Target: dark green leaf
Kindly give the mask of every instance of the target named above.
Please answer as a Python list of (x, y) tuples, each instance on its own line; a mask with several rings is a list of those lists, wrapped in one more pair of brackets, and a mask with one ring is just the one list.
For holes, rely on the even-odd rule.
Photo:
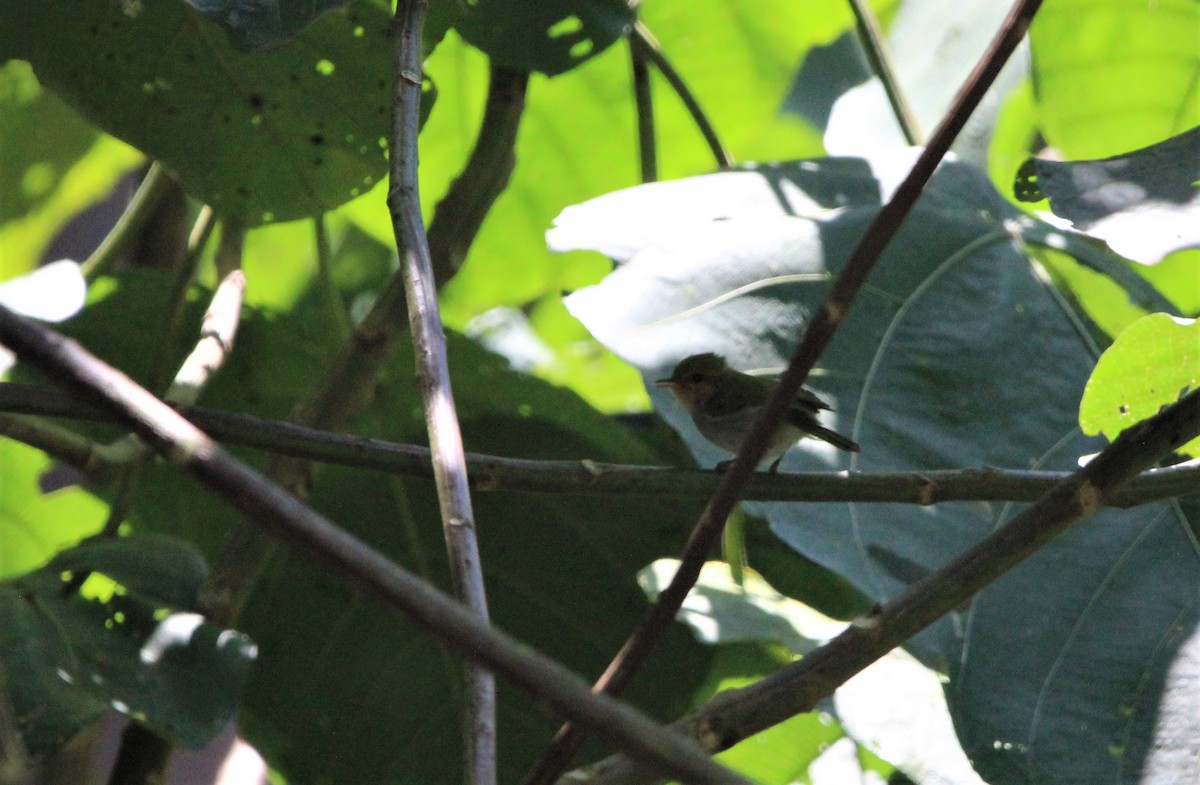
[[(269, 569), (240, 622), (261, 649), (240, 721), (248, 739), (293, 781), (440, 783), (461, 779), (460, 663), (418, 630), (304, 560), (281, 553)], [(646, 608), (634, 576), (647, 562), (677, 552), (703, 503), (666, 498), (605, 500), (494, 492), (475, 494), (475, 511), (493, 623), (590, 678), (598, 674)], [(634, 435), (593, 410), (572, 393), (509, 370), (503, 360), (452, 334), (450, 352), (456, 402), (468, 449), (512, 456), (654, 463), (663, 461)], [(312, 500), (318, 509), (412, 570), (448, 587), (438, 505), (431, 481), (324, 467), (318, 474)], [(307, 306), (307, 297), (295, 315), (266, 318), (250, 311), (239, 331), (236, 349), (202, 400), (207, 405), (282, 417), (313, 383), (314, 369), (327, 365), (336, 337)], [(214, 554), (238, 517), (168, 466), (150, 469), (129, 520), (137, 531), (173, 532)], [(110, 328), (117, 313), (142, 314), (161, 302), (167, 281), (132, 274), (66, 326), (86, 345), (125, 369), (141, 369), (155, 331), (129, 326), (146, 338), (120, 337)], [(681, 628), (671, 633), (632, 697), (663, 719), (684, 712), (711, 656)], [(377, 402), (351, 430), (419, 444), (426, 440), (409, 347), (402, 347), (378, 389)], [(516, 781), (554, 731), (557, 723), (513, 690), (500, 688), (501, 780)]]
[(228, 30), (233, 44), (240, 49), (262, 49), (286, 41), (327, 11), (350, 4), (350, 0), (304, 0), (297, 2), (290, 0), (185, 0), (201, 13), (219, 23)]
[(496, 62), (511, 68), (554, 75), (571, 69), (602, 51), (623, 35), (632, 23), (634, 15), (628, 3), (618, 0), (476, 0), (455, 26), (464, 39), (483, 51)]
[(1156, 262), (1172, 251), (1200, 244), (1200, 126), (1171, 139), (1122, 155), (1100, 160), (1062, 162), (1032, 158), (1021, 167), (1014, 188), (1017, 198), (1023, 201), (1038, 201), (1047, 197), (1055, 214), (1072, 222), (1077, 229), (1102, 239), (1124, 256), (1145, 263)]
[[(1070, 470), (1102, 445), (1081, 435), (1074, 414), (1094, 358), (1085, 337), (1012, 240), (1009, 227), (1017, 214), (971, 166), (947, 163), (939, 171), (849, 312), (810, 383), (836, 410), (826, 423), (858, 440), (864, 450), (853, 457), (809, 440), (786, 457), (782, 470), (913, 471), (984, 466)], [(1112, 770), (1114, 748), (1120, 747), (1125, 771), (1192, 751), (1199, 726), (1157, 734), (1152, 703), (1182, 686), (1186, 639), (1198, 619), (1195, 523), (1169, 504), (1153, 504), (1126, 511), (1105, 510), (1068, 533), (983, 594), (958, 619), (947, 619), (912, 642), (914, 651), (951, 672), (948, 694), (960, 739), (986, 780), (994, 784), (1025, 782), (1028, 770), (1057, 782), (1093, 782)], [(647, 379), (662, 378), (681, 357), (704, 351), (724, 353), (741, 370), (780, 371), (843, 262), (912, 159), (892, 154), (868, 160), (834, 159), (775, 165), (617, 192), (564, 212), (551, 236), (553, 245), (599, 249), (627, 262), (600, 284), (568, 297), (568, 307), (608, 346), (640, 368)], [(1016, 513), (1014, 506), (977, 503), (917, 507), (870, 505), (756, 505), (790, 546), (849, 578), (863, 591), (880, 601), (904, 589), (909, 576), (939, 567)], [(679, 407), (653, 387), (650, 394), (705, 466), (729, 456), (703, 441)]]
[[(0, 583), (0, 656), (24, 741), (36, 755), (50, 752), (91, 721), (113, 708), (158, 730), (186, 747), (201, 748), (225, 727), (239, 708), (243, 686), (256, 653), (254, 644), (242, 634), (213, 626), (189, 609), (204, 568), (198, 554), (184, 543), (160, 537), (139, 537), (84, 544), (60, 554), (44, 569)], [(88, 599), (70, 588), (69, 581), (79, 571), (91, 571), (115, 581), (102, 598)]]
[(29, 59), (43, 84), (59, 93), (99, 126), (161, 161), (177, 174), (190, 193), (220, 212), (256, 224), (317, 214), (365, 192), (385, 175), (391, 87), (387, 12), (364, 2), (344, 11), (328, 14), (294, 41), (269, 53), (235, 52), (219, 29), (179, 1), (142, 3), (76, 2), (52, 0), (37, 5), (6, 4), (0, 8), (0, 56)]

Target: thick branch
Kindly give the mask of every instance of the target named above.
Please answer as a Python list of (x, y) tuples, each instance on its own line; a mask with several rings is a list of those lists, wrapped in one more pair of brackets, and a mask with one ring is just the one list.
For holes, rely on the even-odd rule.
[(493, 670), (522, 689), (539, 704), (582, 723), (598, 735), (670, 775), (694, 783), (744, 785), (746, 781), (705, 757), (690, 740), (660, 727), (635, 710), (612, 699), (593, 695), (585, 682), (569, 670), (487, 625), (471, 610), (395, 564), (231, 456), (163, 402), (71, 341), (0, 306), (0, 343), (14, 351), (21, 360), (58, 379), (135, 430), (160, 453), (258, 525), (366, 595), (402, 613), (460, 655)]

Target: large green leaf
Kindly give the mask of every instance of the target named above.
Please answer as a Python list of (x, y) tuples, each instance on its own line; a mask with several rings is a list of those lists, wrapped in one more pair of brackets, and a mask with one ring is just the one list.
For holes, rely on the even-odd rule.
[(366, 2), (324, 17), (297, 39), (269, 53), (236, 52), (219, 29), (178, 0), (148, 3), (51, 0), (39, 4), (11, 3), (0, 6), (0, 59), (15, 57), (30, 60), (42, 84), (56, 91), (102, 128), (171, 167), (192, 195), (210, 204), (219, 212), (255, 224), (317, 214), (369, 190), (385, 174), (391, 87), (387, 12)]
[[(852, 457), (806, 441), (785, 458), (783, 469), (886, 471), (990, 467), (1070, 470), (1101, 445), (1081, 435), (1074, 415), (1093, 360), (1085, 335), (1026, 259), (1010, 233), (1016, 213), (974, 168), (951, 162), (940, 169), (844, 321), (811, 384), (836, 410), (827, 424), (859, 441), (864, 451)], [(961, 743), (991, 785), (1040, 781), (1091, 783), (1111, 773), (1116, 748), (1130, 782), (1143, 763), (1182, 773), (1199, 754), (1196, 725), (1156, 732), (1155, 705), (1186, 699), (1187, 644), (1200, 615), (1194, 511), (1153, 503), (1128, 511), (1104, 510), (1053, 543), (956, 614), (913, 641), (913, 650), (950, 673), (947, 693)], [(782, 164), (632, 189), (565, 211), (550, 240), (561, 247), (593, 248), (628, 261), (601, 284), (568, 297), (568, 306), (602, 341), (652, 379), (661, 378), (682, 357), (702, 351), (722, 352), (743, 370), (781, 368), (845, 258), (912, 160), (908, 154)], [(756, 505), (790, 546), (847, 577), (874, 598), (885, 599), (962, 551), (1015, 513), (1016, 505), (965, 503), (925, 508), (877, 505)], [(702, 440), (679, 406), (653, 388), (650, 395), (705, 465), (727, 456)]]
[[(87, 543), (63, 552), (38, 571), (0, 583), (0, 656), (8, 681), (7, 686), (25, 742), (35, 754), (49, 753), (88, 723), (113, 708), (151, 726), (186, 747), (201, 748), (227, 725), (239, 707), (242, 690), (256, 647), (243, 635), (213, 626), (192, 610), (196, 591), (207, 572), (198, 554), (183, 543), (163, 537), (139, 537)], [(86, 598), (71, 582), (81, 571), (110, 580), (103, 598)]]
[[(260, 659), (250, 679), (241, 723), (247, 736), (290, 781), (430, 783), (458, 780), (461, 755), (459, 664), (415, 628), (304, 561), (283, 554), (270, 568), (240, 623), (259, 645)], [(597, 504), (594, 497), (559, 497), (492, 492), (475, 494), (475, 511), (493, 622), (590, 678), (596, 677), (646, 608), (635, 579), (637, 570), (656, 558), (677, 552), (703, 501), (634, 498)], [(572, 393), (509, 370), (504, 361), (451, 334), (449, 355), (467, 449), (516, 456), (648, 463), (665, 462), (634, 435), (593, 411)], [(443, 538), (433, 482), (331, 468), (318, 473), (312, 503), (335, 520), (408, 567), (447, 587)], [(337, 341), (305, 299), (294, 315), (266, 318), (249, 312), (232, 356), (202, 400), (208, 405), (282, 417), (306, 392)], [(134, 315), (153, 311), (167, 284), (144, 275), (126, 277), (66, 326), (82, 342), (126, 370), (142, 375), (154, 331)], [(130, 519), (134, 528), (181, 535), (212, 555), (237, 517), (164, 465), (148, 470)], [(709, 655), (680, 628), (670, 635), (633, 697), (663, 719), (682, 712), (705, 674)], [(378, 402), (354, 426), (353, 431), (420, 444), (425, 438), (410, 349), (404, 347), (378, 389)], [(519, 695), (500, 688), (501, 771), (503, 781), (515, 781), (551, 735), (557, 724)], [(112, 328), (120, 314), (129, 314), (128, 335)]]
[(1051, 0), (1040, 9), (1030, 28), (1034, 83), (1040, 129), (1046, 141), (1069, 159), (1097, 159), (1134, 150), (1168, 138), (1200, 124), (1200, 47), (1196, 46), (1200, 28), (1200, 6), (1191, 0), (1164, 0), (1150, 4), (1136, 0), (1103, 0), (1085, 3)]

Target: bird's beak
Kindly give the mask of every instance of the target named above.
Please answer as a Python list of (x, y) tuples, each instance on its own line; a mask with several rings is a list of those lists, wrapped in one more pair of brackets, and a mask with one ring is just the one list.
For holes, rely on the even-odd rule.
[(672, 379), (669, 378), (665, 379), (661, 379), (654, 382), (655, 387), (670, 388), (675, 387), (677, 383)]

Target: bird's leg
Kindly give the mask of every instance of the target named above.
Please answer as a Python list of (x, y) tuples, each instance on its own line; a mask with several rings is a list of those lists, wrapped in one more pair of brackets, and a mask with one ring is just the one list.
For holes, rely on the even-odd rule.
[(714, 471), (721, 473), (726, 472), (733, 464), (735, 460), (731, 459), (730, 460), (722, 461), (715, 465)]
[(780, 465), (783, 456), (782, 455), (774, 461), (770, 466), (767, 472), (771, 474), (776, 474)]

